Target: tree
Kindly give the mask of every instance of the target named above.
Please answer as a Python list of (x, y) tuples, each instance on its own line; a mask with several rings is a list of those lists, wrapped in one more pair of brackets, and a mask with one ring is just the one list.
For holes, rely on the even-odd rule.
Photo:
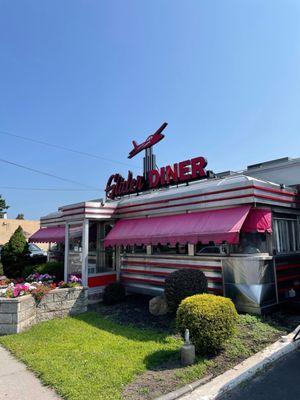
[(23, 213), (19, 213), (16, 218), (16, 219), (20, 220), (24, 220), (24, 214)]
[(3, 213), (10, 207), (6, 204), (5, 198), (4, 200), (0, 194), (0, 219), (2, 215), (3, 217)]
[(4, 245), (1, 251), (1, 259), (3, 266), (4, 274), (9, 278), (17, 278), (22, 276), (22, 272), (25, 265), (28, 260), (29, 253), (28, 246), (23, 230), (21, 226), (19, 226), (10, 239), (9, 242)]

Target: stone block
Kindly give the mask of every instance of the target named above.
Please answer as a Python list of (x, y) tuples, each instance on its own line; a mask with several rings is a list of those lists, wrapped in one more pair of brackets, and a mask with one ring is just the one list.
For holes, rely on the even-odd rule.
[(0, 314), (5, 313), (16, 313), (18, 309), (18, 302), (13, 300), (14, 299), (6, 299), (4, 300), (0, 299)]
[(67, 300), (68, 298), (68, 292), (63, 289), (57, 289), (57, 292), (56, 289), (53, 293), (53, 300), (54, 302)]
[(1, 315), (0, 313), (0, 318), (1, 324), (12, 324), (13, 322), (13, 316), (18, 315), (16, 314), (6, 314), (2, 313)]
[(1, 324), (0, 322), (0, 335), (4, 335), (17, 333), (18, 332), (16, 324)]

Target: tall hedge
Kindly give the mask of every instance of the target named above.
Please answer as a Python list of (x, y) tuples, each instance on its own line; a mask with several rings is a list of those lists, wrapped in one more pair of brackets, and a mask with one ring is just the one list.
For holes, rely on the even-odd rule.
[(17, 278), (22, 276), (23, 269), (28, 261), (29, 255), (28, 245), (22, 228), (19, 226), (11, 237), (8, 243), (4, 245), (1, 251), (1, 261), (3, 265), (3, 270), (5, 275), (9, 278)]

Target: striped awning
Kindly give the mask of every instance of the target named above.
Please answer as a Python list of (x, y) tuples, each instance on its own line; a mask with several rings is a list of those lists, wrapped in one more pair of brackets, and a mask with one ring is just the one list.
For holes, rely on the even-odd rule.
[(191, 213), (147, 218), (128, 219), (118, 221), (106, 237), (104, 241), (106, 247), (114, 245), (141, 245), (174, 244), (178, 243), (183, 244), (190, 243), (195, 244), (199, 242), (206, 243), (213, 242), (217, 244), (224, 242), (233, 244), (239, 242), (239, 233), (252, 206), (246, 205), (232, 208), (222, 209)]
[(38, 243), (64, 243), (65, 241), (65, 227), (47, 227), (45, 228), (41, 228), (36, 232), (29, 238), (29, 242)]

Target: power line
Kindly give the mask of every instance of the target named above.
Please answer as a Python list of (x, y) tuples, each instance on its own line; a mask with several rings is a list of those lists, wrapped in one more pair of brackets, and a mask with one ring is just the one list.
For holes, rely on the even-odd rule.
[(86, 187), (86, 188), (94, 190), (97, 190), (97, 188), (83, 183), (66, 178), (55, 175), (51, 173), (46, 172), (39, 170), (20, 164), (8, 160), (2, 159), (0, 157), (0, 162), (9, 164), (15, 166), (19, 168), (22, 168), (30, 171), (33, 172), (50, 177), (74, 184)]
[(29, 187), (25, 187), (5, 186), (0, 186), (0, 189), (11, 190), (30, 191), (53, 191), (72, 192), (91, 192), (95, 191), (99, 192), (99, 189), (79, 189), (59, 188), (41, 188)]
[(0, 130), (0, 134), (13, 137), (24, 140), (50, 147), (62, 150), (81, 155), (90, 157), (95, 159), (99, 159), (103, 161), (114, 163), (122, 165), (129, 167), (136, 167), (137, 169), (137, 166), (127, 163), (115, 160), (114, 160), (104, 157), (91, 153), (78, 150), (59, 145), (28, 137), (20, 135), (15, 134), (7, 131)]

